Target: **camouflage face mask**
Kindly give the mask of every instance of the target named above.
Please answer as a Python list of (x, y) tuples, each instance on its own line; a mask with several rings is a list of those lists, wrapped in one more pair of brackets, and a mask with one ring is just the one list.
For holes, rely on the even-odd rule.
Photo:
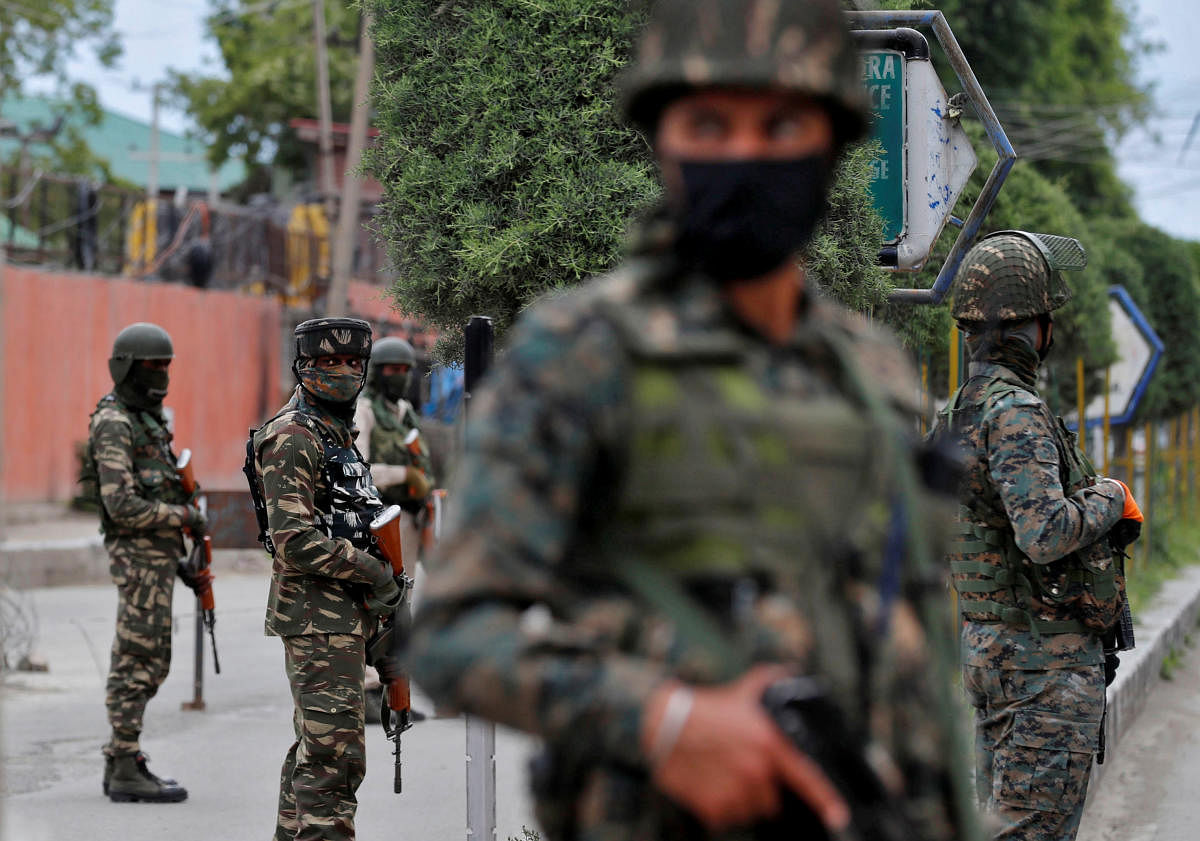
[(312, 360), (304, 360), (302, 365), (297, 366), (296, 373), (302, 387), (315, 398), (332, 403), (348, 403), (354, 400), (362, 389), (365, 379), (363, 371), (357, 371), (348, 364), (344, 364), (328, 368), (317, 368)]

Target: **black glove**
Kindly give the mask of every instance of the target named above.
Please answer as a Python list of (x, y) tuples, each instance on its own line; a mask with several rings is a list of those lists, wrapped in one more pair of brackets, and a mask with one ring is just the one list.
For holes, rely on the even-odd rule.
[(1110, 529), (1109, 536), (1110, 542), (1118, 551), (1122, 551), (1139, 538), (1142, 527), (1142, 522), (1128, 518), (1122, 518)]
[(405, 675), (400, 657), (388, 656), (381, 657), (372, 664), (377, 671), (380, 681), (384, 684), (389, 684), (398, 680), (402, 679)]
[(1119, 664), (1119, 656), (1114, 652), (1106, 652), (1104, 662), (1104, 678), (1106, 687), (1112, 684), (1115, 679)]
[(193, 505), (189, 505), (189, 516), (184, 525), (191, 530), (192, 536), (197, 541), (202, 540), (207, 533), (208, 522), (204, 513), (197, 507)]
[(399, 605), (404, 592), (397, 582), (394, 577), (390, 577), (385, 584), (375, 588), (365, 600), (365, 607), (369, 615), (373, 618), (380, 619), (392, 614)]
[(212, 572), (207, 568), (197, 570), (191, 563), (179, 562), (177, 566), (177, 573), (180, 579), (199, 597), (203, 596), (211, 587), (213, 578)]

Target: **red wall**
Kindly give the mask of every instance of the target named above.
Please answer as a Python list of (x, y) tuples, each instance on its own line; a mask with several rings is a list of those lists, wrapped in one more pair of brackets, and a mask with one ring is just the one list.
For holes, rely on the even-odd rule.
[(122, 328), (136, 321), (152, 321), (170, 332), (175, 349), (169, 394), (164, 404), (175, 412), (175, 449), (192, 448), (198, 481), (211, 488), (236, 489), (244, 484), (241, 474), (247, 430), (274, 412), (280, 402), (280, 336), (282, 309), (277, 300), (221, 291), (204, 291), (180, 285), (52, 272), (8, 266), (3, 271), (3, 446), (3, 493), (9, 501), (65, 500), (75, 495), (77, 468), (73, 445), (87, 437), (88, 418), (99, 397), (112, 388), (107, 366), (113, 339)]

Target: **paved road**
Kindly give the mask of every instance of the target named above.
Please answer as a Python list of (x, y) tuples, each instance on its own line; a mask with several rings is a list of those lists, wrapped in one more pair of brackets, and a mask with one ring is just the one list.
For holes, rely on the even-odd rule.
[(1144, 709), (1115, 750), (1103, 779), (1091, 793), (1077, 841), (1195, 841), (1200, 835), (1200, 698), (1200, 654), (1194, 649), (1183, 649), (1183, 660), (1171, 681), (1161, 681), (1150, 696)]
[[(210, 841), (214, 839), (269, 839), (273, 831), (280, 762), (292, 739), (290, 699), (279, 641), (262, 635), (262, 622), (268, 587), (266, 576), (223, 575), (216, 582), (219, 616), (216, 628), (223, 674), (206, 674), (206, 712), (181, 711), (181, 703), (192, 698), (193, 601), (185, 587), (176, 588), (173, 672), (148, 708), (143, 744), (157, 773), (179, 779), (190, 791), (183, 804), (113, 804), (101, 795), (101, 746), (107, 737), (102, 690), (117, 603), (112, 586), (54, 588), (28, 591), (24, 603), (36, 613), (40, 629), (38, 649), (51, 666), (48, 673), (9, 673), (3, 683), (3, 779), (0, 783), (0, 836), (7, 841), (59, 841), (85, 834), (96, 841)], [(391, 794), (391, 749), (376, 725), (367, 727), (368, 773), (359, 793), (358, 832), (360, 840), (450, 841), (465, 837), (464, 725), (461, 719), (423, 721), (404, 736), (405, 794)], [(523, 767), (531, 744), (520, 735), (502, 731), (497, 735), (497, 841), (520, 836), (522, 825), (533, 826)]]

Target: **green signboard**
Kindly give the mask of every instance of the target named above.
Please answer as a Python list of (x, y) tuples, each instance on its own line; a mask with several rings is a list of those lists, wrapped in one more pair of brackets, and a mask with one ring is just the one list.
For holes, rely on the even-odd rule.
[(903, 53), (893, 50), (871, 50), (860, 53), (863, 83), (867, 91), (873, 116), (872, 120), (871, 137), (879, 142), (883, 150), (881, 156), (872, 163), (871, 191), (875, 206), (884, 221), (884, 243), (895, 244), (904, 231), (906, 223), (905, 212), (904, 165), (905, 120), (904, 85), (905, 57)]

